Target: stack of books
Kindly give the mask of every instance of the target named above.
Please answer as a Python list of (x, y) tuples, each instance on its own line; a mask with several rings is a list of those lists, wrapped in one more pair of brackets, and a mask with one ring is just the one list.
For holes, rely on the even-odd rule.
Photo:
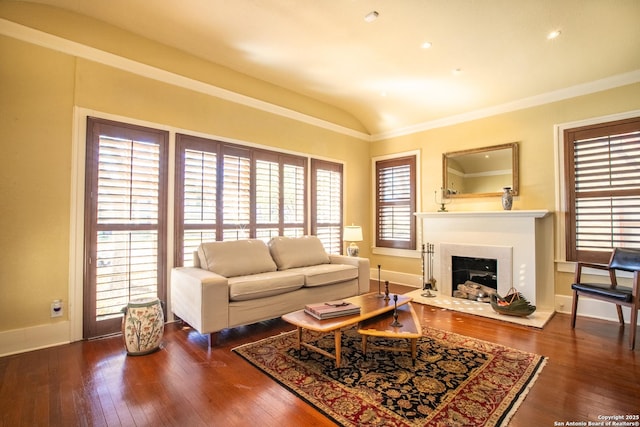
[(360, 307), (351, 303), (340, 301), (331, 301), (329, 302), (306, 305), (304, 311), (308, 314), (320, 320), (356, 314), (360, 314)]

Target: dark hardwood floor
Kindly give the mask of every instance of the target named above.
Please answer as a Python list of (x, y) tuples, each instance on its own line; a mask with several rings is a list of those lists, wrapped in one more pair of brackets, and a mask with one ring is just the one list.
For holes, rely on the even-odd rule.
[[(230, 351), (233, 347), (292, 329), (289, 325), (277, 319), (249, 326), (223, 331), (215, 348), (208, 349), (207, 338), (178, 323), (167, 325), (161, 350), (148, 356), (127, 357), (120, 336), (67, 345), (0, 358), (0, 426), (279, 426), (333, 425), (324, 416)], [(510, 426), (555, 426), (571, 421), (597, 422), (600, 416), (640, 415), (640, 369), (637, 363), (639, 349), (628, 350), (626, 335), (616, 323), (580, 318), (575, 331), (571, 330), (569, 315), (557, 314), (542, 331), (416, 304), (416, 311), (424, 324), (546, 356), (550, 359), (532, 389), (511, 421)], [(403, 292), (411, 288), (392, 286), (392, 292)]]

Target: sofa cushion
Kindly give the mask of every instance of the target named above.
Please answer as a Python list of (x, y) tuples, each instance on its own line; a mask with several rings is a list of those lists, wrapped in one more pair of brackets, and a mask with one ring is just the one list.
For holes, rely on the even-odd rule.
[(269, 249), (273, 258), (279, 270), (286, 270), (291, 268), (302, 267), (321, 264), (328, 264), (330, 260), (320, 240), (315, 236), (307, 236), (295, 238), (279, 236), (271, 239), (269, 243)]
[(276, 271), (277, 267), (270, 255), (269, 249), (263, 241), (255, 239), (248, 240), (210, 242), (202, 243), (198, 249), (198, 254), (200, 261), (200, 268), (205, 269), (226, 277), (231, 277)]
[(339, 264), (321, 264), (319, 265), (297, 268), (287, 271), (302, 273), (305, 279), (304, 287), (312, 287), (328, 285), (349, 280), (356, 279), (359, 272), (357, 267), (351, 265)]
[(269, 272), (250, 275), (233, 277), (228, 280), (229, 288), (229, 299), (232, 301), (242, 301), (282, 294), (293, 291), (300, 288), (304, 285), (304, 277), (301, 273), (285, 272)]

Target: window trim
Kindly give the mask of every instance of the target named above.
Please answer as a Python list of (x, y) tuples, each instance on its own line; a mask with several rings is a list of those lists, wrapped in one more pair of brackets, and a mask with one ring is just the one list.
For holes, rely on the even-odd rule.
[[(156, 296), (165, 303), (168, 298), (168, 281), (166, 265), (169, 259), (166, 252), (169, 242), (168, 194), (170, 185), (169, 177), (169, 132), (159, 127), (139, 125), (128, 121), (111, 120), (87, 114), (85, 118), (84, 162), (83, 175), (84, 185), (79, 203), (83, 204), (82, 239), (84, 247), (82, 255), (82, 295), (78, 302), (82, 300), (82, 338), (92, 338), (111, 333), (122, 322), (121, 317), (99, 320), (95, 320), (96, 302), (95, 296), (96, 288), (97, 243), (95, 236), (98, 231), (106, 226), (108, 230), (138, 231), (153, 230), (157, 231), (157, 244), (156, 265), (157, 271)], [(140, 141), (151, 140), (158, 148), (158, 202), (156, 223), (137, 224), (133, 223), (117, 223), (101, 224), (98, 217), (98, 196), (92, 192), (99, 187), (99, 150), (100, 136), (102, 128), (111, 137), (135, 140), (135, 136), (141, 136)], [(85, 322), (90, 316), (93, 320)]]
[[(218, 153), (218, 182), (222, 182), (220, 177), (224, 170), (220, 166), (226, 152), (246, 154), (251, 161), (251, 174), (255, 177), (255, 162), (260, 159), (277, 159), (280, 171), (287, 165), (302, 167), (305, 181), (303, 198), (304, 202), (303, 222), (294, 226), (302, 229), (304, 234), (315, 234), (317, 229), (316, 214), (316, 201), (314, 197), (316, 185), (314, 173), (315, 168), (334, 170), (340, 174), (340, 222), (337, 226), (340, 230), (340, 254), (343, 250), (342, 229), (344, 222), (344, 198), (345, 178), (344, 174), (345, 164), (341, 162), (285, 152), (226, 142), (218, 140), (194, 136), (184, 133), (177, 133), (174, 153), (175, 161), (175, 178), (173, 183), (174, 197), (174, 236), (173, 247), (174, 253), (173, 262), (175, 266), (182, 266), (186, 258), (184, 252), (184, 236), (185, 232), (183, 211), (184, 207), (183, 192), (184, 171), (182, 170), (184, 161), (182, 154), (186, 148), (194, 148), (198, 145), (205, 151)], [(279, 235), (283, 235), (286, 228), (292, 228), (295, 223), (285, 223), (283, 199), (283, 184), (281, 181), (280, 196), (280, 220), (277, 226), (280, 230)], [(256, 222), (256, 212), (252, 209), (250, 222), (248, 226), (249, 238), (256, 238), (256, 231), (260, 228)], [(219, 215), (216, 224), (216, 239), (221, 241), (224, 237), (223, 231), (230, 227), (225, 227)], [(251, 206), (255, 206), (256, 196), (255, 191), (256, 181), (251, 179)], [(222, 190), (222, 185), (217, 185), (218, 201)]]
[[(575, 164), (573, 155), (575, 146), (572, 141), (589, 141), (595, 138), (607, 138), (612, 135), (618, 135), (625, 134), (631, 131), (637, 132), (640, 128), (640, 117), (604, 122), (596, 124), (564, 129), (564, 152), (570, 156), (565, 157), (564, 179), (567, 188), (565, 194), (567, 208), (565, 235), (566, 247), (566, 258), (574, 261), (604, 263), (608, 262), (612, 248), (607, 250), (580, 250), (577, 246), (578, 242), (577, 223), (577, 201), (596, 197), (600, 198), (605, 197), (620, 201), (622, 197), (633, 196), (637, 198), (640, 194), (639, 190), (620, 189), (607, 185), (597, 190), (587, 189), (583, 197), (578, 197), (576, 191), (570, 191), (576, 188), (576, 177), (574, 173)], [(615, 214), (611, 213), (611, 219), (615, 219)], [(605, 249), (599, 245), (598, 248)]]
[[(378, 255), (403, 257), (412, 258), (419, 258), (420, 254), (418, 251), (422, 241), (422, 224), (413, 214), (421, 210), (421, 195), (422, 191), (421, 186), (421, 150), (411, 150), (408, 151), (372, 157), (371, 162), (371, 186), (372, 190), (371, 207), (371, 219), (372, 253)], [(414, 236), (415, 247), (409, 248), (394, 248), (377, 246), (377, 180), (376, 163), (380, 161), (390, 160), (408, 157), (415, 156), (415, 212), (412, 213), (414, 222)]]
[(567, 163), (565, 157), (565, 131), (568, 129), (594, 125), (621, 120), (629, 119), (640, 116), (640, 109), (630, 111), (569, 122), (562, 123), (554, 125), (554, 135), (555, 169), (556, 173), (555, 184), (555, 225), (556, 235), (555, 242), (556, 265), (559, 272), (573, 273), (575, 270), (575, 261), (571, 261), (567, 260), (567, 242), (566, 238), (567, 234), (567, 224), (566, 217), (568, 214), (568, 207), (567, 202), (565, 170)]
[[(275, 148), (268, 145), (201, 132), (187, 130), (166, 124), (115, 114), (83, 107), (75, 106), (73, 110), (72, 140), (71, 183), (69, 250), (69, 264), (70, 280), (68, 296), (69, 303), (70, 335), (72, 340), (77, 341), (83, 338), (83, 321), (84, 245), (84, 228), (85, 206), (84, 202), (85, 186), (87, 116), (161, 130), (169, 133), (168, 160), (168, 197), (166, 233), (168, 241), (164, 249), (166, 256), (165, 272), (167, 279), (174, 265), (175, 231), (175, 187), (175, 146), (176, 134), (181, 133), (208, 140), (215, 140), (230, 144), (234, 143), (249, 148), (272, 150)], [(342, 164), (346, 171), (347, 163), (342, 160), (276, 147), (278, 153), (305, 157), (307, 162), (307, 176), (310, 170), (309, 163), (312, 158)], [(170, 308), (171, 302), (169, 298), (166, 312), (170, 320), (173, 319)], [(343, 176), (343, 188), (346, 189), (347, 177)], [(310, 224), (310, 209), (305, 220)], [(309, 204), (309, 191), (305, 200)], [(340, 215), (345, 218), (344, 208)], [(306, 234), (309, 229), (307, 224)]]

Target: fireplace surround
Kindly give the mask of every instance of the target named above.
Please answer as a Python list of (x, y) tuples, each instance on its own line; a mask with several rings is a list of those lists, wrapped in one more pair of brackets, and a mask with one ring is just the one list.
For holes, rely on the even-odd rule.
[(423, 212), (414, 214), (421, 219), (423, 242), (434, 243), (435, 249), (433, 272), (437, 282), (436, 286), (440, 295), (451, 295), (451, 256), (490, 258), (498, 260), (498, 293), (504, 296), (512, 286), (523, 294), (531, 303), (541, 309), (553, 310), (554, 304), (553, 249), (553, 224), (551, 216), (546, 210), (514, 210), (508, 211), (464, 212)]
[[(428, 212), (415, 214), (421, 221), (423, 242), (435, 245), (432, 270), (436, 284), (436, 290), (427, 294), (420, 289), (408, 293), (414, 302), (431, 305), (438, 308), (506, 321), (530, 327), (542, 328), (554, 314), (554, 274), (553, 219), (546, 210), (524, 211), (468, 212)], [(509, 316), (496, 313), (489, 304), (470, 300), (452, 297), (452, 279), (451, 262), (452, 256), (477, 257), (497, 260), (497, 285), (499, 294), (504, 295), (513, 286), (538, 308), (534, 313), (526, 317)]]

